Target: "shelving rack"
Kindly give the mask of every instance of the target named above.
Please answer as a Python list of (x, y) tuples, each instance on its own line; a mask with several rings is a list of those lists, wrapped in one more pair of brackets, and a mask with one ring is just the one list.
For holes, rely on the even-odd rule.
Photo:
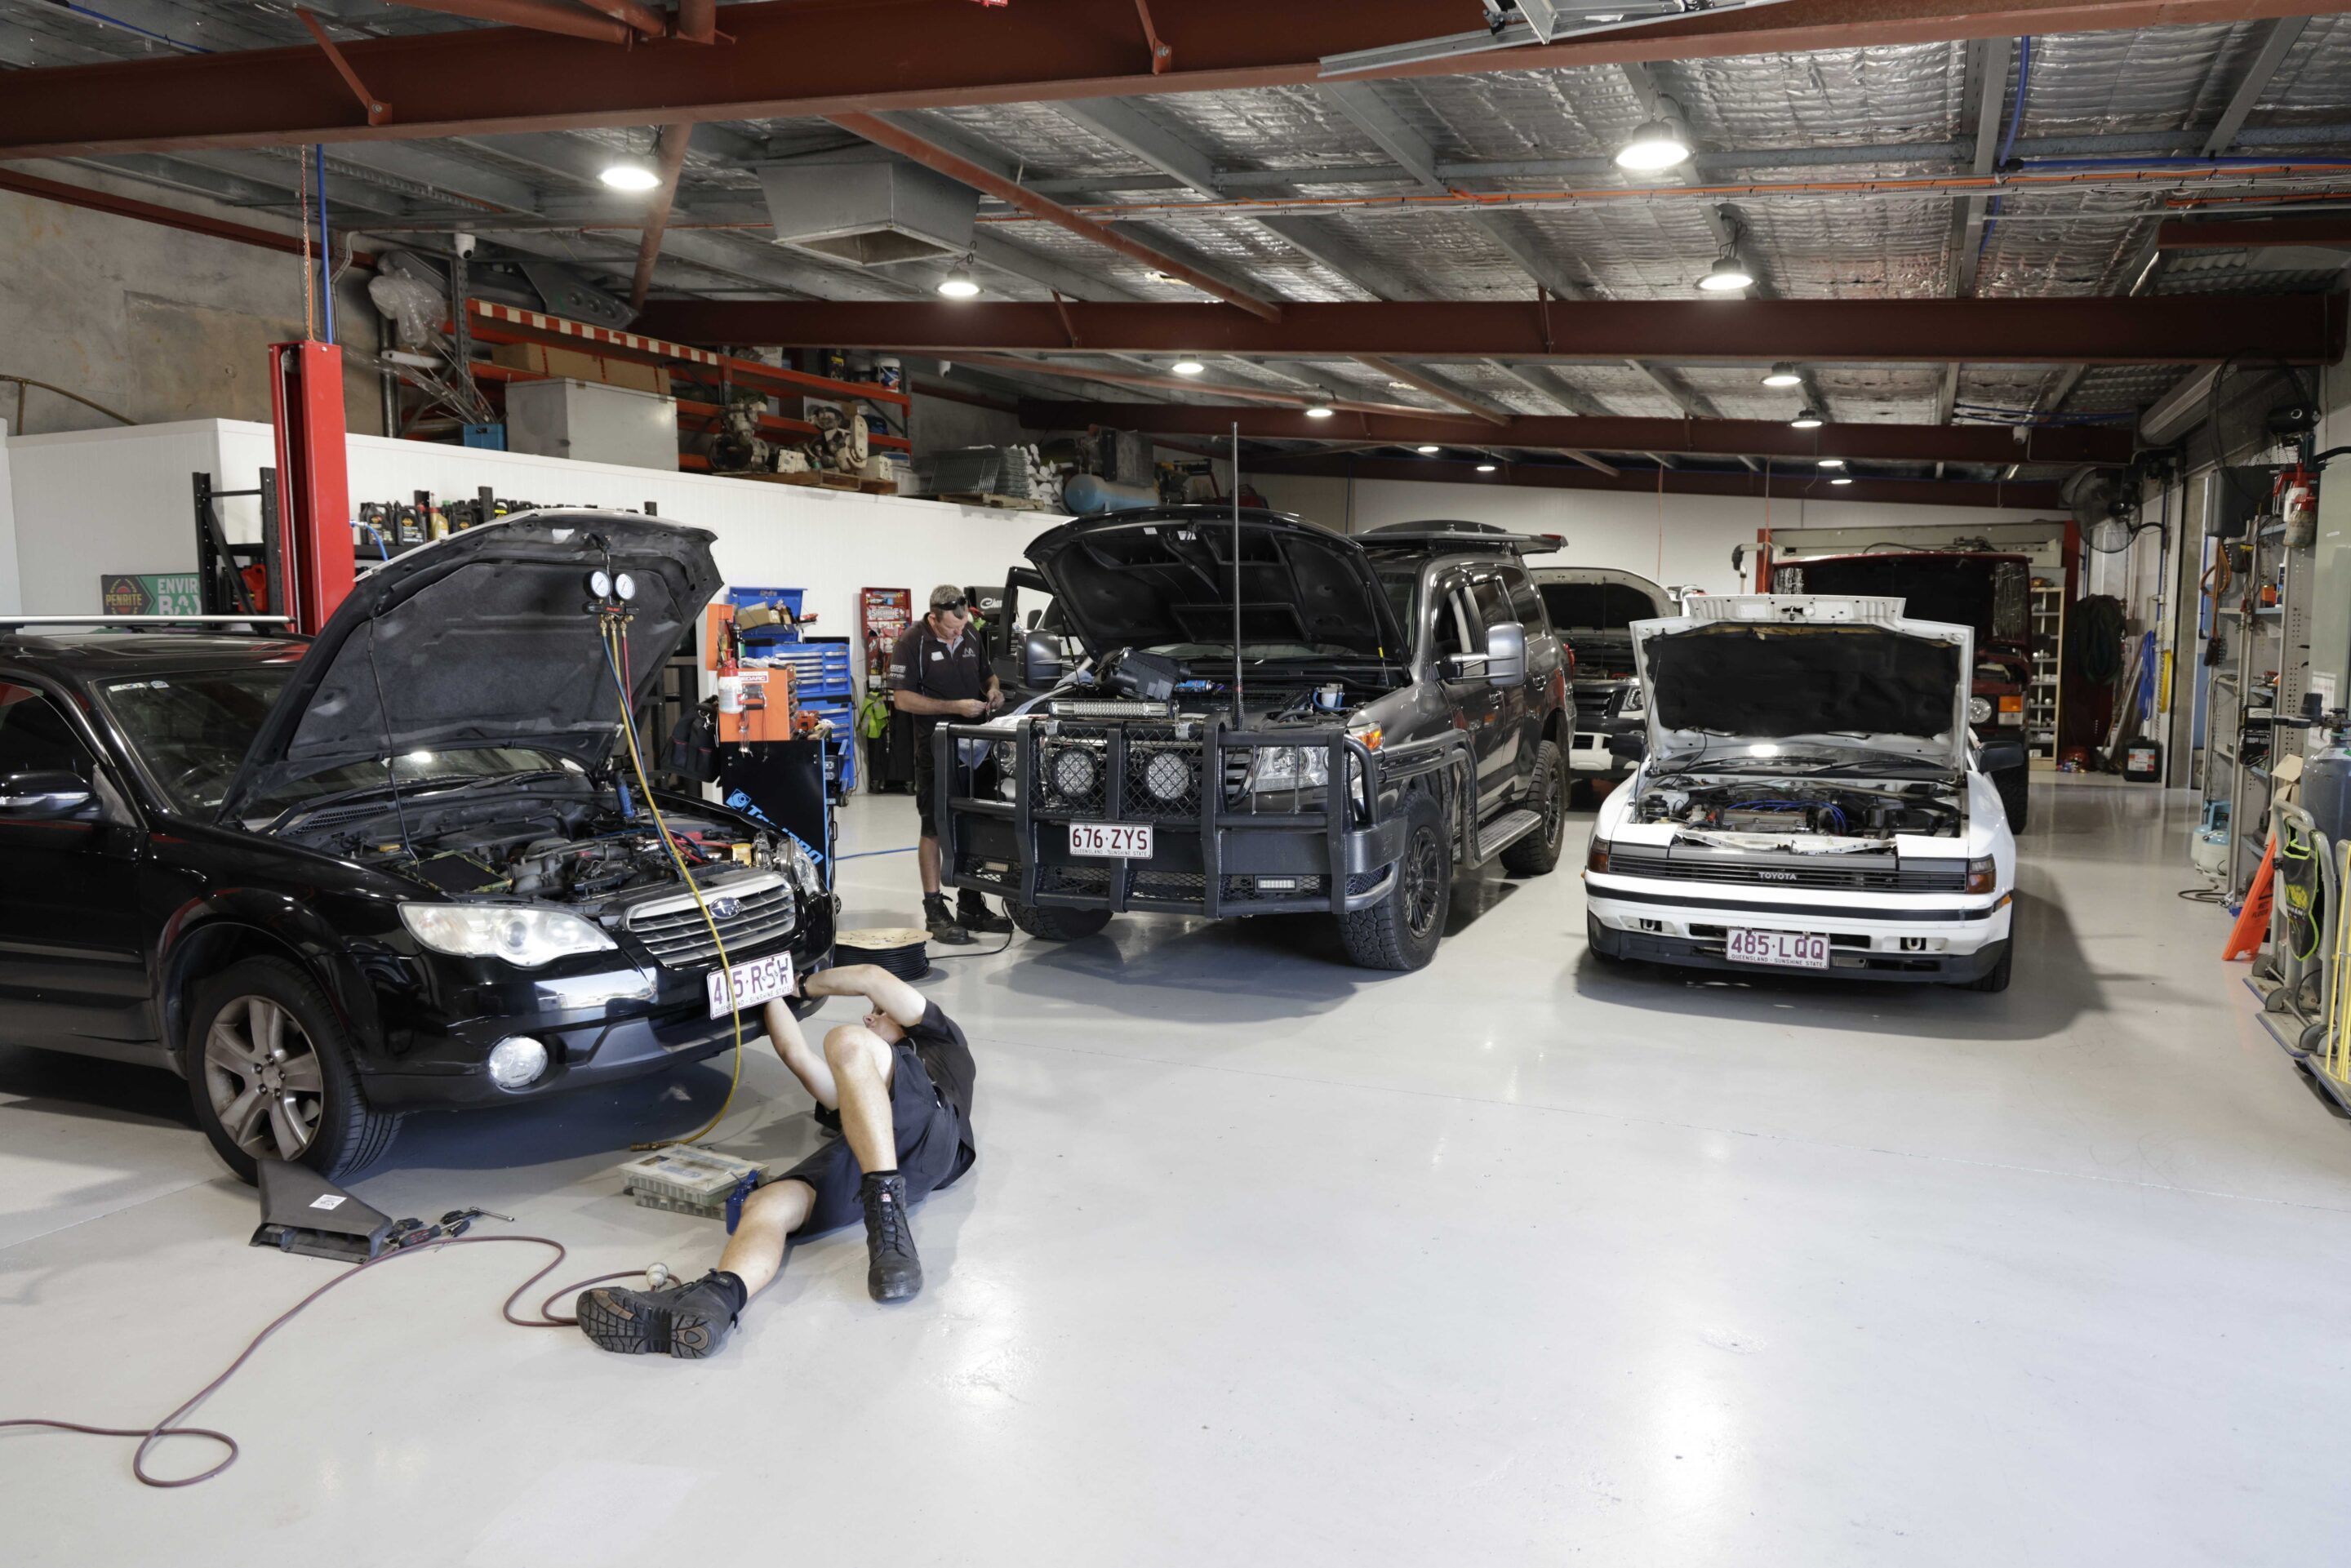
[[(2301, 754), (2304, 731), (2276, 723), (2279, 715), (2298, 715), (2309, 675), (2311, 551), (2285, 547), (2283, 523), (2245, 502), (2238, 491), (2264, 492), (2271, 468), (2237, 469), (2239, 486), (2219, 468), (2205, 474), (2204, 515), (2208, 519), (2259, 512), (2246, 520), (2243, 537), (2217, 541), (2238, 567), (2225, 601), (2214, 607), (2214, 625), (2230, 638), (2226, 663), (2208, 678), (2204, 799), (2227, 801), (2230, 838), (2226, 891), (2232, 904), (2248, 893), (2266, 846), (2275, 766), (2281, 758)], [(2278, 588), (2274, 603), (2262, 604), (2264, 584)]]
[(2025, 698), (2026, 742), (2032, 755), (2053, 758), (2057, 756), (2061, 710), (2061, 674), (2066, 606), (2066, 589), (2063, 583), (2035, 583), (2030, 588), (2032, 672)]

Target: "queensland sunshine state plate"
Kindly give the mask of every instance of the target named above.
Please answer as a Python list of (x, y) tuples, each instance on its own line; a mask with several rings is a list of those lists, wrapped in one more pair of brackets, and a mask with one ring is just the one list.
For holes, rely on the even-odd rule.
[(1762, 965), (1823, 969), (1829, 967), (1830, 939), (1824, 935), (1772, 930), (1732, 927), (1726, 933), (1726, 956), (1732, 960)]
[(1070, 824), (1071, 850), (1073, 854), (1106, 858), (1150, 860), (1154, 852), (1154, 827), (1144, 824), (1073, 822)]
[(758, 960), (734, 965), (725, 971), (714, 969), (705, 976), (709, 1017), (716, 1019), (744, 1009), (759, 1007), (789, 995), (794, 986), (794, 970), (790, 953), (783, 952)]

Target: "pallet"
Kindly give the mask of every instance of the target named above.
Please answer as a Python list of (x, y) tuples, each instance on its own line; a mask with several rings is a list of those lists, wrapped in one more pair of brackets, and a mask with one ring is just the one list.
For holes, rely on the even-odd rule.
[(721, 476), (758, 482), (876, 495), (894, 495), (898, 493), (896, 483), (886, 480), (871, 480), (831, 471), (805, 471), (791, 473), (739, 472)]
[(962, 492), (958, 493), (945, 493), (927, 498), (947, 503), (993, 509), (1032, 512), (1044, 510), (1043, 505), (1036, 500), (983, 493)]

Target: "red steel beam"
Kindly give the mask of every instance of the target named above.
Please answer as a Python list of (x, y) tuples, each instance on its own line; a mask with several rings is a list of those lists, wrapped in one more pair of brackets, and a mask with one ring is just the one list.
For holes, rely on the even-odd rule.
[(670, 24), (666, 15), (636, 0), (578, 0), (579, 4), (620, 22), (638, 35), (646, 37), (662, 37), (669, 35)]
[[(117, 152), (463, 135), (668, 122), (779, 118), (1301, 85), (1319, 79), (1321, 57), (1473, 29), (1483, 22), (1478, 0), (1366, 0), (1269, 5), (1261, 0), (1191, 0), (1159, 16), (1173, 58), (1161, 75), (1129, 8), (1098, 0), (1026, 0), (1000, 8), (956, 0), (771, 0), (726, 7), (727, 50), (663, 39), (620, 51), (603, 46), (634, 36), (617, 22), (548, 0), (428, 0), (434, 9), (562, 26), (576, 35), (474, 30), (354, 41), (345, 53), (373, 90), (400, 110), (398, 121), (371, 129), (312, 49), (244, 51), (13, 72), (0, 103), (0, 160)], [(2312, 0), (1788, 0), (1750, 11), (1708, 15), (1551, 46), (1487, 52), (1379, 72), (1393, 77), (1526, 71), (1544, 68), (1865, 47), (1874, 45), (2241, 21), (2309, 14)]]
[(1776, 361), (2159, 364), (2214, 363), (2238, 353), (2259, 353), (2302, 364), (2332, 363), (2345, 348), (2345, 296), (2198, 297), (2191, 308), (2172, 298), (1642, 301), (1495, 302), (1288, 304), (1279, 324), (1199, 304), (657, 301), (645, 311), (646, 329), (688, 341), (863, 348), (942, 353), (1070, 350), (1073, 330), (1087, 352), (1207, 353), (1322, 358), (1369, 355), (1608, 361), (1636, 358), (1683, 363)]
[[(1281, 319), (1282, 307), (1249, 294), (1029, 190), (1015, 182), (896, 125), (863, 112), (831, 115), (834, 125), (1087, 240), (1155, 269), (1272, 323)], [(1077, 347), (1065, 331), (1061, 347)]]
[(1471, 420), (1432, 414), (1408, 418), (1343, 412), (1327, 420), (1311, 420), (1290, 410), (1138, 402), (1022, 401), (1021, 423), (1033, 430), (1097, 426), (1170, 435), (1228, 435), (1236, 423), (1249, 439), (1360, 441), (1401, 445), (1494, 446), (1703, 456), (1998, 465), (2124, 465), (2133, 456), (2134, 439), (2128, 427), (1829, 423), (1800, 430), (1783, 422), (1578, 416), (1516, 416), (1498, 427)]
[(680, 0), (674, 29), (675, 36), (684, 41), (709, 45), (716, 41), (716, 0)]
[(671, 125), (663, 128), (655, 153), (660, 183), (652, 194), (633, 273), (631, 293), (632, 309), (643, 309), (678, 188), (691, 135), (691, 126)]
[(1473, 484), (1655, 495), (1658, 493), (1746, 497), (1776, 505), (1828, 501), (2022, 508), (2056, 508), (2061, 506), (2054, 483), (1949, 480), (1912, 482), (1856, 477), (1851, 485), (1834, 486), (1808, 475), (1772, 474), (1767, 490), (1765, 476), (1752, 473), (1722, 474), (1672, 470), (1659, 474), (1631, 472), (1613, 476), (1566, 465), (1503, 464), (1494, 474), (1480, 474), (1474, 464), (1437, 459), (1383, 459), (1347, 456), (1244, 457), (1244, 476), (1297, 474), (1371, 479)]
[[(284, 234), (172, 208), (107, 192), (68, 184), (0, 167), (0, 189), (192, 233), (290, 255), (305, 255), (304, 242), (300, 235)], [(354, 250), (350, 259), (362, 267), (373, 267), (377, 258), (372, 251)]]
[[(414, 8), (602, 43), (627, 43), (635, 36), (630, 27), (615, 20), (585, 12), (567, 0), (399, 0)], [(460, 38), (483, 37), (476, 32), (446, 36)]]
[(2232, 249), (2279, 246), (2351, 247), (2351, 214), (2301, 218), (2198, 222), (2175, 220), (2159, 224), (2155, 246), (2159, 250)]

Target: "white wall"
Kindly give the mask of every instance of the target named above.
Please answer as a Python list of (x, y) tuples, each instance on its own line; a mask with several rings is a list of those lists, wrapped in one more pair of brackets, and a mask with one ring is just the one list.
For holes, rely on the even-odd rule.
[[(483, 484), (507, 499), (639, 508), (652, 501), (664, 519), (710, 528), (718, 536), (714, 553), (730, 586), (800, 587), (820, 619), (811, 634), (856, 637), (856, 591), (864, 586), (905, 587), (921, 599), (935, 583), (999, 583), (1030, 538), (1063, 519), (1054, 515), (961, 507), (938, 503), (354, 435), (347, 439), (351, 501), (403, 499), (421, 487), (444, 497), (470, 498)], [(269, 425), (202, 420), (180, 424), (17, 438), (8, 443), (18, 528), (16, 564), (26, 613), (83, 613), (99, 610), (101, 572), (193, 570), (195, 560), (190, 474), (209, 471), (220, 488), (251, 488), (274, 452)], [(225, 504), (233, 538), (256, 538), (255, 503)], [(0, 569), (0, 595), (16, 584)]]
[(1667, 585), (1694, 585), (1712, 593), (1738, 591), (1742, 586), (1729, 561), (1734, 545), (1752, 545), (1761, 528), (1930, 526), (1949, 529), (1957, 519), (1985, 524), (2029, 520), (2041, 514), (2030, 510), (1852, 502), (1771, 501), (1737, 497), (1550, 489), (1486, 485), (1267, 475), (1249, 478), (1272, 507), (1353, 532), (1392, 522), (1447, 518), (1480, 521), (1520, 531), (1563, 535), (1568, 546), (1537, 564), (1603, 567), (1629, 570)]

